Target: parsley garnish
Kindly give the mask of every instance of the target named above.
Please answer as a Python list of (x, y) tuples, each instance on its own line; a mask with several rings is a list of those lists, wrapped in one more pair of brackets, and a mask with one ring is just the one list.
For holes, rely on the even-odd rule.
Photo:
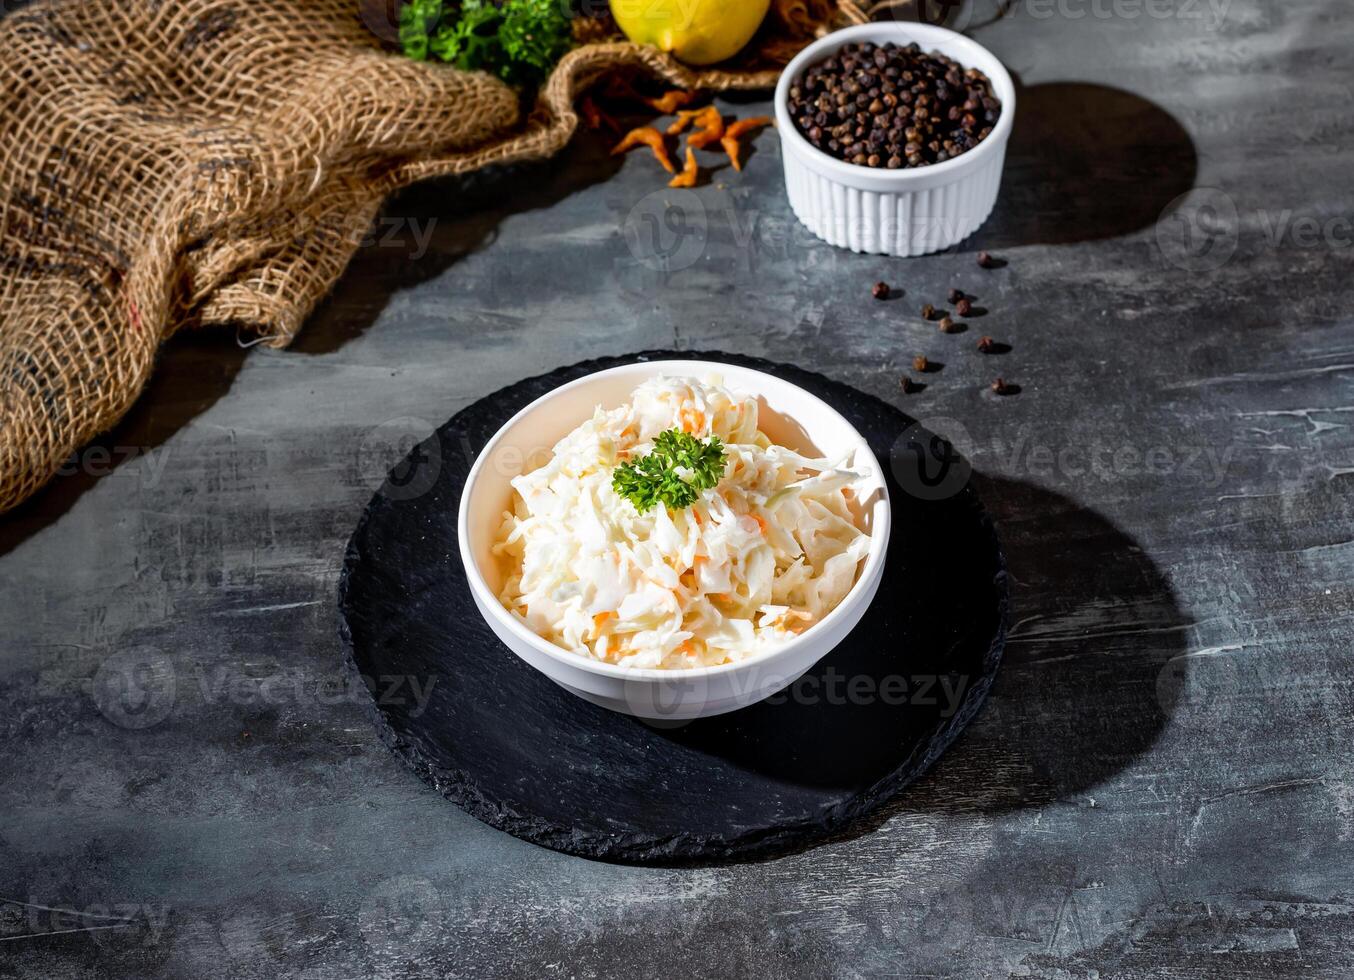
[(523, 87), (539, 83), (572, 45), (570, 21), (560, 0), (462, 0), (459, 4), (442, 0), (406, 0), (400, 11), (400, 40), (404, 54), (417, 60), (438, 59), (462, 69), (489, 71), (510, 84)]
[[(715, 487), (723, 476), (725, 461), (724, 446), (718, 437), (712, 436), (704, 442), (674, 428), (657, 435), (650, 453), (634, 461), (621, 464), (613, 474), (612, 487), (617, 494), (629, 500), (640, 513), (648, 512), (658, 501), (675, 510), (684, 509), (694, 503), (702, 491)], [(677, 472), (680, 467), (693, 475), (687, 481)]]

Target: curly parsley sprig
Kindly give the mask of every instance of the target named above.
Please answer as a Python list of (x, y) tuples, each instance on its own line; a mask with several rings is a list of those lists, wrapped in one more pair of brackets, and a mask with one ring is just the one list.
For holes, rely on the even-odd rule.
[(570, 20), (559, 0), (464, 0), (406, 0), (400, 10), (399, 37), (404, 54), (418, 60), (438, 59), (465, 70), (484, 70), (496, 75), (510, 84), (523, 87), (539, 83), (572, 45)]
[[(634, 461), (621, 464), (613, 474), (612, 487), (617, 494), (629, 500), (641, 514), (660, 502), (675, 510), (681, 510), (692, 505), (702, 491), (714, 488), (723, 477), (725, 462), (724, 446), (716, 435), (702, 442), (694, 436), (672, 428), (656, 436), (650, 453)], [(691, 472), (690, 480), (684, 479), (679, 470)]]

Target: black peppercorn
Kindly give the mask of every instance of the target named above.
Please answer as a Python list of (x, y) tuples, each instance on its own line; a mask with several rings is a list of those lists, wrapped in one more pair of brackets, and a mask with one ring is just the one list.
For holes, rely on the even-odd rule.
[(966, 69), (941, 52), (923, 52), (917, 44), (902, 46), (865, 42), (848, 46), (806, 69), (790, 88), (788, 102), (791, 118), (811, 143), (835, 157), (872, 168), (917, 167), (942, 162), (970, 150), (989, 134), (1002, 109), (989, 79), (977, 69)]
[(961, 296), (955, 304), (955, 309), (957, 314), (962, 317), (966, 317), (970, 315), (972, 307), (970, 300), (966, 297)]
[(890, 287), (884, 282), (880, 281), (873, 286), (871, 292), (874, 298), (878, 300), (887, 299), (890, 294)]

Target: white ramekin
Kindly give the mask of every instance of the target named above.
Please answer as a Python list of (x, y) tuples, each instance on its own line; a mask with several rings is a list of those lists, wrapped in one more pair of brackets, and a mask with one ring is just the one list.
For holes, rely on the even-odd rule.
[[(808, 229), (831, 244), (860, 252), (915, 256), (942, 250), (963, 241), (987, 219), (997, 199), (1006, 149), (1016, 108), (1016, 90), (1009, 74), (997, 58), (974, 41), (945, 28), (916, 23), (890, 22), (860, 25), (831, 33), (805, 48), (782, 72), (775, 94), (775, 113), (781, 140), (786, 186), (792, 209)], [(987, 75), (1003, 108), (991, 134), (970, 151), (945, 162), (920, 168), (892, 170), (862, 167), (835, 158), (814, 147), (797, 129), (789, 113), (788, 95), (791, 85), (808, 67), (852, 41), (906, 45), (915, 42), (927, 51), (938, 51)]]
[[(613, 710), (657, 721), (679, 721), (720, 714), (754, 703), (789, 685), (843, 640), (868, 608), (882, 577), (892, 514), (882, 471), (866, 441), (841, 415), (816, 396), (780, 378), (750, 368), (710, 361), (653, 361), (626, 365), (594, 373), (565, 385), (530, 404), (505, 424), (478, 456), (466, 480), (458, 513), (459, 550), (473, 598), (486, 623), (513, 653), (572, 693)], [(737, 663), (713, 667), (670, 670), (629, 668), (595, 661), (563, 649), (539, 637), (505, 609), (497, 598), (504, 570), (490, 552), (505, 512), (511, 508), (511, 478), (546, 463), (556, 442), (592, 414), (595, 407), (614, 408), (626, 402), (639, 382), (658, 375), (704, 377), (717, 374), (733, 389), (758, 398), (761, 427), (775, 442), (816, 455), (852, 460), (852, 465), (869, 469), (868, 494), (863, 494), (861, 519), (871, 536), (871, 548), (850, 594), (822, 620), (784, 646)]]

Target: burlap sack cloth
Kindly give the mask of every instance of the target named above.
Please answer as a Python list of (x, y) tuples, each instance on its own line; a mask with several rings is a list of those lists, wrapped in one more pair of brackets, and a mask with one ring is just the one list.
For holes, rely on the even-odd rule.
[[(73, 452), (115, 423), (132, 405), (151, 373), (159, 344), (184, 326), (228, 325), (283, 348), (344, 269), (388, 193), (422, 178), (547, 157), (565, 146), (578, 125), (574, 97), (614, 69), (634, 65), (677, 86), (718, 90), (773, 86), (780, 63), (826, 28), (867, 18), (850, 0), (776, 0), (764, 31), (732, 67), (695, 72), (654, 50), (603, 37), (570, 52), (551, 75), (525, 120), (517, 93), (488, 75), (405, 59), (384, 47), (394, 0), (80, 0), (40, 0), (0, 19), (0, 510), (9, 509), (38, 489)], [(579, 20), (575, 30), (605, 35), (607, 21)]]

